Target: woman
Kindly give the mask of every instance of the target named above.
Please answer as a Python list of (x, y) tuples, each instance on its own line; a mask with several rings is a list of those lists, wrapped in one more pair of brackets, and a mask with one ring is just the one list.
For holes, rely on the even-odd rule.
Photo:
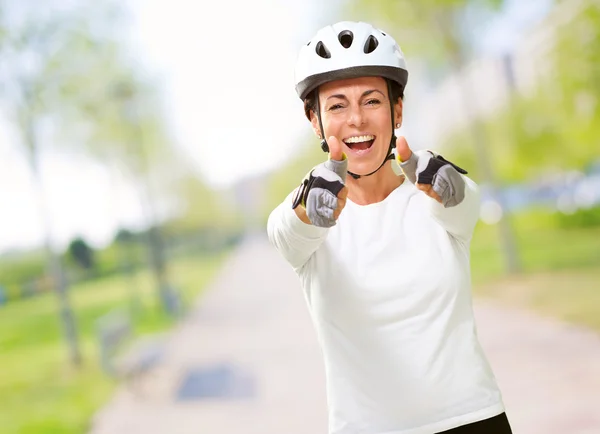
[(296, 88), (314, 130), (329, 158), (312, 170), (297, 188), (271, 213), (268, 223), (268, 238), (298, 274), (322, 349), (326, 371), (330, 434), (430, 434), (442, 432), (500, 434), (512, 433), (495, 379), (478, 341), (470, 296), (469, 243), (480, 211), (477, 185), (465, 175), (465, 171), (432, 152), (412, 152), (404, 138), (394, 136), (394, 129), (402, 126), (403, 96), (408, 75), (402, 51), (391, 37), (365, 23), (343, 22), (323, 28), (300, 52), (296, 72)]

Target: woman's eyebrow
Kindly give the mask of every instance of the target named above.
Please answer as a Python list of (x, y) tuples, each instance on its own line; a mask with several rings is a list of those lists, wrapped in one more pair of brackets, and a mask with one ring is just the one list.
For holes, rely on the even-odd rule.
[[(361, 95), (361, 99), (375, 92), (379, 93), (383, 96), (385, 96), (382, 92), (376, 89), (371, 89), (366, 91)], [(326, 100), (333, 98), (343, 99), (347, 100), (347, 97), (343, 94), (335, 94), (326, 98)]]

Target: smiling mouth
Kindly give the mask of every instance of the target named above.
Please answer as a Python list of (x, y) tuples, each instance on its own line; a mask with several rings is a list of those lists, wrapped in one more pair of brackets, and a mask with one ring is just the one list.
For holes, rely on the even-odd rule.
[(370, 135), (368, 136), (363, 136), (355, 137), (344, 140), (344, 142), (348, 148), (354, 151), (364, 151), (370, 148), (373, 144), (375, 140), (375, 136)]

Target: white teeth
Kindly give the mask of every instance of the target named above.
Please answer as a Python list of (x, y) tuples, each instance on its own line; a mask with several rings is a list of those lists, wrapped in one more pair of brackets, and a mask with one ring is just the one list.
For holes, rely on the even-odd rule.
[(370, 135), (365, 135), (363, 136), (357, 136), (349, 138), (344, 140), (345, 143), (356, 143), (363, 142), (367, 141), (374, 140), (374, 136)]

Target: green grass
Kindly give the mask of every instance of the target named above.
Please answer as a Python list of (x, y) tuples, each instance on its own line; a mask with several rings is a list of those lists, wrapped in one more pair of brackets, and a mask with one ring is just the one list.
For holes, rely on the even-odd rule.
[[(570, 269), (583, 269), (593, 267), (600, 267), (600, 225), (587, 227), (562, 227), (558, 225), (556, 216), (538, 211), (532, 211), (513, 216), (511, 222), (515, 235), (522, 272), (526, 274), (538, 272), (556, 271)], [(474, 284), (481, 284), (504, 276), (505, 265), (500, 243), (499, 228), (479, 222), (476, 228), (471, 247), (471, 259)]]
[[(141, 307), (134, 317), (136, 334), (152, 333), (164, 330), (174, 323), (159, 307), (151, 275), (145, 270), (131, 278), (116, 276), (75, 286), (70, 290), (70, 300), (76, 316), (84, 364), (79, 368), (72, 367), (68, 360), (68, 350), (63, 338), (58, 313), (56, 295), (49, 293), (22, 301), (10, 303), (0, 308), (0, 361), (0, 432), (8, 434), (81, 434), (87, 431), (90, 418), (99, 407), (109, 399), (116, 385), (115, 381), (109, 378), (101, 371), (98, 360), (98, 349), (95, 333), (95, 322), (102, 315), (116, 308), (130, 308), (130, 289), (134, 289), (139, 298)], [(191, 258), (174, 260), (169, 269), (173, 283), (180, 289), (185, 300), (191, 302), (213, 277), (226, 255), (222, 254), (212, 258)]]
[(600, 333), (600, 267), (593, 268), (534, 273), (527, 275), (509, 277), (476, 286), (475, 291), (478, 296), (489, 297), (509, 306), (516, 306), (535, 310), (543, 315), (557, 318), (571, 323), (586, 326)]
[(535, 310), (539, 313), (589, 327), (600, 332), (600, 225), (596, 224), (580, 227), (569, 223), (569, 217), (534, 210), (514, 216), (511, 220), (516, 237), (520, 261), (522, 269), (520, 273), (510, 276), (504, 272), (504, 262), (500, 247), (498, 227), (478, 223), (471, 247), (471, 258), (475, 296), (490, 297), (506, 304)]

